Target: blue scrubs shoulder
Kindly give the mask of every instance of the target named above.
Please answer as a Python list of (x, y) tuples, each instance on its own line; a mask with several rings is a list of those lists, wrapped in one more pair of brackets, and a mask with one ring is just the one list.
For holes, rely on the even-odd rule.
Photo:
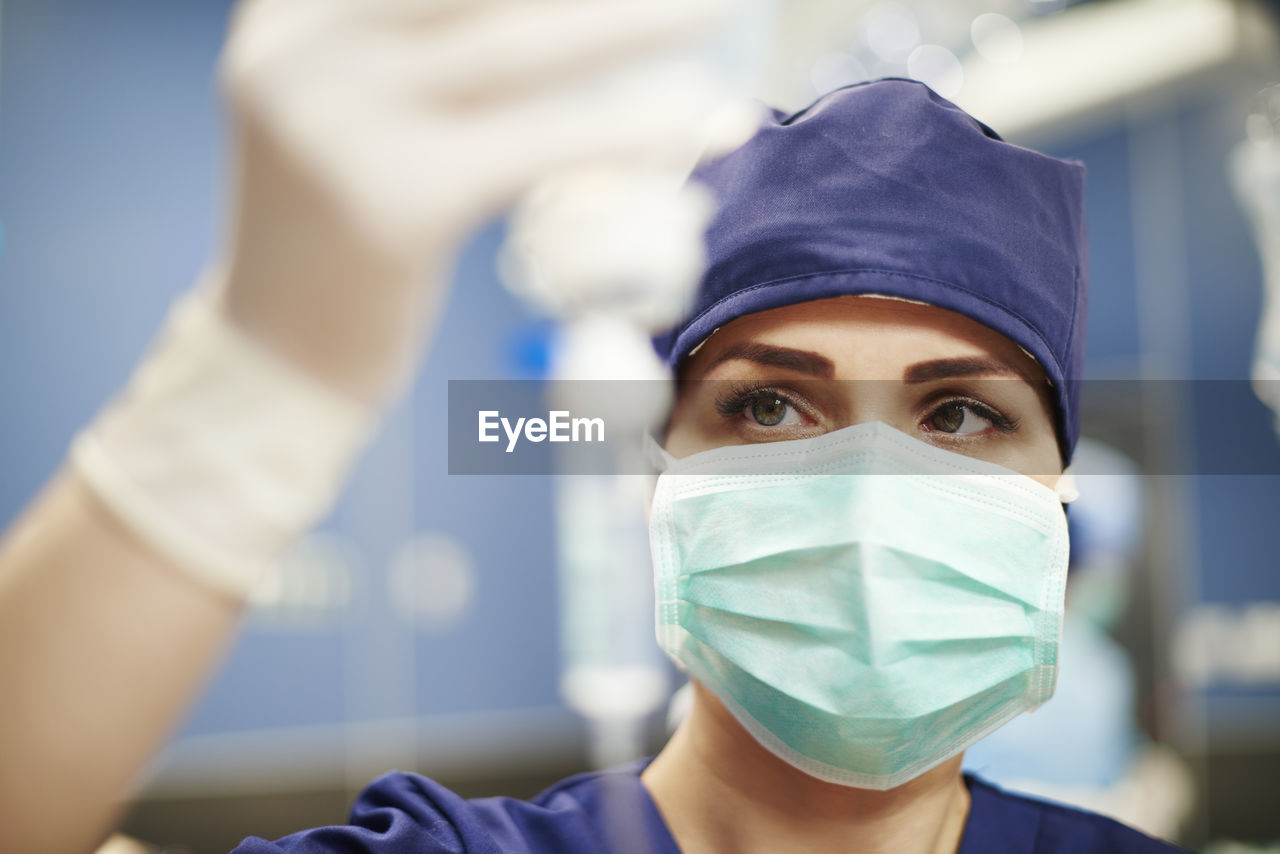
[[(235, 854), (503, 854), (679, 854), (679, 850), (638, 776), (648, 760), (614, 770), (573, 776), (553, 786), (528, 802), (501, 797), (466, 800), (425, 777), (395, 772), (380, 777), (363, 792), (354, 804), (348, 825), (303, 831), (273, 842), (250, 837), (236, 849)], [(1183, 849), (1146, 836), (1111, 819), (1074, 808), (1010, 793), (971, 775), (965, 775), (971, 794), (971, 809), (958, 854), (1173, 854)]]

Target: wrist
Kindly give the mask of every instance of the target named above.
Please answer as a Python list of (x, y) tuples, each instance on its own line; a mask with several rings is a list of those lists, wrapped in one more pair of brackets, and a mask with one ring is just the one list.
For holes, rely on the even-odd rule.
[(377, 411), (331, 389), (262, 346), (228, 320), (219, 307), (217, 289), (208, 281), (176, 302), (162, 330), (127, 385), (75, 439), (70, 461), (84, 480), (127, 526), (175, 564), (217, 588), (245, 596), (285, 545), (327, 513), (340, 489), (348, 469), (374, 430)]

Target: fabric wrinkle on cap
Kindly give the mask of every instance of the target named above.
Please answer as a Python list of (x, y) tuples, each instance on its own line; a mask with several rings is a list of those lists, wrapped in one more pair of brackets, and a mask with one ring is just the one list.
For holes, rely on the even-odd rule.
[(1077, 439), (1087, 283), (1087, 251), (1083, 210), (1084, 166), (1004, 142), (998, 134), (916, 80), (888, 78), (837, 89), (790, 116), (775, 110), (752, 139), (735, 151), (700, 167), (693, 175), (711, 189), (721, 206), (707, 233), (708, 265), (687, 320), (654, 341), (659, 352), (673, 368), (717, 328), (745, 315), (807, 301), (843, 295), (877, 294), (922, 302), (960, 313), (1004, 335), (1033, 356), (1052, 384), (1056, 423), (1065, 462)]

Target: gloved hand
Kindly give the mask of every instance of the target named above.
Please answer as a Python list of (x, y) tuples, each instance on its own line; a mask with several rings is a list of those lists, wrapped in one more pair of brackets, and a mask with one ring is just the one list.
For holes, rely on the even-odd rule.
[(248, 594), (282, 548), (326, 513), (384, 406), (409, 380), (424, 336), (440, 305), (449, 262), (467, 234), (525, 188), (551, 171), (588, 161), (660, 158), (698, 132), (708, 90), (668, 75), (666, 87), (593, 89), (583, 81), (699, 36), (723, 9), (721, 0), (246, 0), (235, 12), (221, 68), (234, 127), (234, 194), (229, 245), (203, 286), (184, 298), (124, 391), (77, 437), (71, 457), (82, 478), (130, 528), (178, 566), (236, 597)]
[(702, 37), (727, 11), (722, 0), (249, 0), (236, 11), (222, 63), (222, 76), (235, 127), (236, 182), (231, 239), (224, 265), (227, 309), (239, 325), (305, 370), (362, 401), (381, 403), (408, 380), (423, 335), (438, 310), (448, 265), (462, 238), (532, 183), (559, 169), (588, 160), (645, 159), (695, 133), (707, 107), (704, 88), (667, 74), (664, 89), (589, 87), (593, 80)]

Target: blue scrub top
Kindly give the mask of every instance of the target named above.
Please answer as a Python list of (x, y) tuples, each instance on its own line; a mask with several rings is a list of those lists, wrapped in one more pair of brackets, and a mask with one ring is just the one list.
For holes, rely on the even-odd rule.
[[(235, 849), (235, 854), (337, 854), (599, 854), (679, 854), (679, 850), (639, 776), (649, 759), (614, 770), (576, 775), (553, 786), (528, 802), (500, 797), (466, 800), (424, 776), (396, 772), (381, 776), (355, 801), (348, 825), (303, 831), (273, 842), (251, 837)], [(1008, 792), (966, 773), (972, 804), (958, 854), (1170, 854), (1184, 849), (1150, 838), (1113, 820), (1081, 810)]]

